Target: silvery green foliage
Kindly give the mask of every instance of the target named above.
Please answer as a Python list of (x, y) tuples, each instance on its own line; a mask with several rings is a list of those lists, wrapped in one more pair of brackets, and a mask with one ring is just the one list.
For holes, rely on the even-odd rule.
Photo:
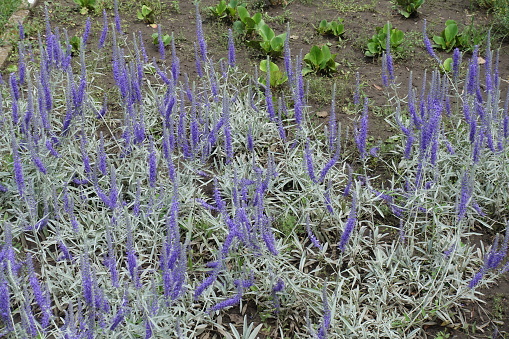
[[(21, 117), (15, 124), (12, 119), (13, 96), (8, 85), (1, 85), (0, 184), (8, 190), (0, 193), (1, 226), (4, 231), (0, 251), (1, 320), (13, 336), (25, 336), (27, 329), (13, 319), (31, 319), (26, 306), (22, 309), (14, 305), (31, 305), (37, 320), (41, 315), (27, 280), (35, 276), (20, 265), (29, 252), (39, 270), (36, 274), (50, 297), (53, 317), (45, 330), (37, 324), (41, 337), (87, 334), (97, 337), (168, 336), (191, 338), (213, 330), (228, 338), (254, 338), (269, 326), (249, 322), (243, 311), (255, 309), (264, 317), (278, 318), (275, 335), (304, 337), (327, 336), (331, 338), (419, 337), (423, 322), (436, 321), (462, 322), (461, 302), (478, 299), (468, 285), (488, 249), (470, 244), (474, 224), (484, 230), (500, 226), (507, 212), (509, 171), (505, 165), (508, 150), (505, 126), (507, 111), (502, 109), (498, 85), (492, 86), (480, 104), (472, 94), (460, 95), (461, 84), (435, 73), (422, 98), (444, 105), (439, 120), (426, 121), (439, 115), (414, 116), (397, 95), (388, 100), (396, 109), (389, 122), (408, 131), (396, 135), (402, 143), (381, 151), (379, 158), (366, 155), (359, 160), (357, 151), (346, 146), (354, 141), (348, 132), (331, 147), (328, 136), (310, 122), (310, 109), (305, 106), (297, 124), (291, 108), (281, 121), (271, 121), (265, 109), (263, 95), (240, 70), (231, 68), (218, 77), (219, 66), (211, 60), (204, 60), (204, 76), (196, 79), (173, 75), (170, 67), (147, 64), (123, 56), (131, 43), (118, 37), (113, 66), (103, 55), (84, 56), (79, 71), (55, 57), (41, 62), (46, 71), (41, 73), (37, 65), (27, 65), (27, 85), (21, 89), (17, 107)], [(475, 121), (498, 142), (494, 152), (476, 133), (469, 142), (472, 121), (464, 118), (464, 106), (475, 111), (482, 104), (484, 115)], [(100, 78), (111, 77), (114, 71), (117, 86), (108, 92), (112, 110), (102, 114), (105, 89), (100, 87)], [(418, 141), (423, 126), (427, 126), (424, 146), (415, 145), (406, 156), (405, 137), (410, 129)], [(335, 156), (331, 149), (342, 149), (341, 158), (319, 181), (308, 174), (311, 165), (317, 175)], [(24, 180), (22, 196), (15, 179), (12, 145), (16, 145)], [(245, 320), (241, 329), (223, 323), (223, 314), (240, 310)], [(469, 191), (464, 218), (458, 218), (463, 176)], [(243, 295), (235, 308), (207, 312), (235, 295)], [(348, 237), (339, 251), (338, 247), (350, 215), (356, 216)], [(307, 238), (306, 226), (312, 229), (322, 246), (316, 249)], [(252, 228), (232, 229), (245, 212)], [(47, 92), (39, 85), (47, 75), (52, 102), (46, 106)], [(107, 154), (108, 171), (97, 169), (102, 150)], [(382, 182), (371, 173), (382, 166), (389, 179)], [(278, 131), (282, 123), (290, 137), (283, 142)], [(46, 174), (37, 169), (34, 154), (45, 164)], [(251, 152), (245, 142), (250, 130), (255, 144)], [(499, 272), (490, 271), (483, 282), (492, 282)], [(50, 118), (49, 128), (42, 122), (43, 112)], [(447, 101), (453, 102), (450, 115), (445, 114)], [(45, 147), (49, 141), (60, 157)], [(227, 248), (224, 241), (232, 234), (232, 241)], [(331, 209), (325, 207), (328, 193)], [(349, 180), (349, 163), (354, 169)], [(113, 280), (114, 266), (118, 281)]]

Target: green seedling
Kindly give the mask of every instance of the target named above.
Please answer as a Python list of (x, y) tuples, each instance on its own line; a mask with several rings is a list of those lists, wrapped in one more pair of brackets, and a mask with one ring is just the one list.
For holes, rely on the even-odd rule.
[(448, 52), (457, 47), (465, 51), (470, 51), (474, 49), (476, 45), (478, 46), (482, 44), (486, 37), (486, 33), (479, 30), (474, 26), (473, 22), (469, 25), (460, 33), (457, 23), (453, 20), (448, 20), (446, 23), (446, 28), (442, 31), (440, 35), (433, 37), (434, 44), (433, 47), (442, 49)]
[(237, 12), (239, 20), (233, 23), (233, 28), (235, 32), (241, 35), (248, 36), (252, 35), (254, 31), (256, 31), (261, 25), (265, 24), (262, 18), (262, 13), (256, 13), (251, 17), (248, 12), (246, 8), (241, 6), (237, 6)]
[(452, 72), (453, 64), (453, 60), (452, 58), (448, 58), (446, 59), (445, 59), (441, 66), (441, 70), (448, 73)]
[[(281, 71), (277, 65), (269, 60), (269, 65), (270, 71), (267, 70), (267, 60), (262, 60), (259, 67), (261, 71), (265, 73), (269, 72), (270, 78), (270, 84), (271, 88), (277, 88), (284, 84), (288, 79), (287, 75)], [(265, 85), (267, 80), (263, 76), (259, 78), (259, 82)]]
[(443, 30), (439, 36), (433, 36), (433, 40), (435, 43), (433, 47), (440, 48), (449, 52), (454, 48), (459, 45), (458, 36), (458, 27), (456, 21), (452, 20), (447, 20), (445, 24), (446, 24), (446, 28)]
[(74, 54), (78, 54), (80, 50), (82, 42), (82, 38), (77, 36), (74, 36), (69, 39), (69, 43), (71, 47), (71, 53)]
[(303, 76), (309, 73), (323, 74), (328, 75), (337, 71), (337, 67), (339, 64), (335, 62), (336, 54), (331, 54), (329, 47), (325, 45), (321, 48), (315, 45), (311, 49), (309, 53), (304, 56), (304, 61), (306, 65), (302, 71)]
[(337, 19), (339, 20), (328, 22), (327, 20), (323, 20), (320, 22), (318, 27), (315, 27), (319, 34), (326, 35), (331, 35), (339, 37), (345, 32), (344, 28), (343, 19), (339, 18)]
[(145, 5), (143, 5), (141, 9), (137, 11), (137, 15), (138, 19), (143, 21), (148, 24), (153, 24), (155, 21), (155, 11), (151, 8)]
[(233, 19), (237, 17), (237, 10), (238, 6), (244, 6), (243, 4), (239, 4), (237, 0), (232, 0), (228, 3), (227, 4), (226, 0), (221, 0), (216, 6), (212, 6), (208, 7), (209, 10), (214, 17), (221, 19), (227, 19), (231, 21), (233, 21)]
[(487, 34), (486, 30), (480, 30), (474, 26), (474, 18), (472, 17), (471, 24), (465, 27), (461, 33), (457, 36), (458, 47), (465, 51), (472, 51), (475, 47), (481, 45), (485, 42)]
[(80, 13), (83, 15), (85, 15), (89, 13), (89, 11), (94, 11), (97, 5), (96, 0), (74, 0), (74, 4), (75, 2), (79, 7), (80, 5)]
[[(170, 35), (166, 34), (162, 36), (162, 40), (165, 47), (166, 46), (170, 45), (172, 38)], [(153, 33), (152, 36), (154, 46), (159, 44), (159, 34), (157, 33)]]
[(382, 54), (382, 52), (386, 50), (387, 38), (387, 34), (390, 34), (390, 47), (393, 52), (397, 52), (400, 50), (400, 46), (404, 40), (404, 33), (400, 30), (393, 28), (390, 22), (389, 22), (382, 27), (376, 27), (376, 34), (371, 37), (368, 41), (366, 48), (365, 55), (371, 57), (377, 56)]
[(267, 24), (263, 23), (257, 30), (257, 34), (258, 33), (262, 40), (253, 40), (248, 42), (248, 45), (259, 48), (265, 52), (265, 54), (273, 56), (277, 56), (281, 55), (284, 47), (284, 43), (286, 38), (286, 32), (276, 36), (275, 33)]
[(423, 4), (424, 0), (396, 0), (396, 2), (399, 7), (399, 13), (405, 17), (406, 18), (413, 16), (417, 13), (417, 9)]

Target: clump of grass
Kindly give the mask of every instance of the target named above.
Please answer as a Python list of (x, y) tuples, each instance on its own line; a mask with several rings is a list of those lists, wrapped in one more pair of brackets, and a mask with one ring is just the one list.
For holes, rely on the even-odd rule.
[(0, 37), (2, 36), (6, 27), (6, 25), (10, 17), (16, 10), (21, 4), (21, 0), (6, 0), (2, 2), (2, 7), (0, 11)]
[(509, 2), (502, 0), (477, 0), (477, 3), (480, 7), (488, 9), (493, 15), (494, 18), (493, 23), (495, 30), (498, 34), (504, 38), (506, 38), (509, 33)]

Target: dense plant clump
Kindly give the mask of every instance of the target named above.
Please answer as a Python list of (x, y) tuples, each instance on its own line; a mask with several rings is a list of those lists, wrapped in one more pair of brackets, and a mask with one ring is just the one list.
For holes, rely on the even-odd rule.
[[(462, 61), (460, 50), (454, 50), (450, 75), (431, 70), (417, 87), (410, 76), (406, 98), (400, 98), (391, 54), (400, 40), (390, 25), (378, 30), (376, 53), (383, 53), (383, 80), (392, 112), (387, 120), (397, 132), (392, 147), (377, 147), (368, 141), (370, 104), (358, 85), (353, 102), (358, 115), (352, 131), (338, 123), (335, 112), (335, 86), (327, 126), (312, 125), (303, 76), (303, 61), (316, 72), (337, 67), (330, 51), (318, 48), (321, 54), (292, 57), (288, 39), (283, 35), (284, 73), (268, 59), (260, 64), (262, 80), (242, 73), (235, 65), (235, 48), (230, 30), (228, 58), (219, 62), (209, 57), (198, 6), (196, 13), (196, 79), (181, 73), (174, 38), (167, 42), (159, 29), (160, 62), (148, 60), (140, 35), (122, 35), (117, 15), (110, 31), (106, 16), (98, 48), (110, 48), (112, 57), (88, 54), (90, 20), (77, 43), (78, 53), (74, 53), (67, 34), (47, 24), (44, 40), (39, 39), (38, 54), (26, 56), (30, 41), (20, 40), (18, 71), (0, 77), (0, 227), (0, 337), (166, 337), (191, 338), (212, 330), (226, 337), (253, 338), (270, 327), (251, 323), (245, 315), (243, 329), (226, 328), (217, 316), (249, 306), (277, 326), (275, 334), (302, 338), (387, 337), (414, 337), (422, 333), (422, 323), (433, 321), (462, 322), (462, 302), (476, 299), (476, 287), (493, 281), (509, 268), (504, 262), (509, 242), (508, 210), (509, 98), (501, 94), (497, 55), (487, 45), (484, 66), (478, 64), (479, 49), (475, 49), (471, 59)], [(469, 241), (475, 230), (499, 232), (490, 248), (476, 248)], [(244, 30), (257, 21), (247, 15), (242, 22)], [(98, 85), (111, 78), (115, 87), (109, 90)], [(442, 64), (425, 35), (427, 50)], [(275, 86), (287, 86), (286, 91), (273, 91)], [(463, 79), (459, 69), (468, 70)], [(384, 180), (377, 175), (382, 167)]]

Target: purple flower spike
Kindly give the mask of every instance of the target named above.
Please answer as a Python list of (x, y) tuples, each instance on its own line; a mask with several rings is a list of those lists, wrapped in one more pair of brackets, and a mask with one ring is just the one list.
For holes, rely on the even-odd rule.
[(353, 183), (353, 174), (351, 166), (348, 164), (347, 163), (348, 177), (347, 183), (344, 190), (342, 194), (344, 196), (348, 196), (350, 193), (351, 187)]
[(110, 327), (110, 331), (114, 331), (117, 326), (122, 322), (123, 322), (125, 316), (128, 312), (128, 302), (129, 302), (127, 290), (125, 290), (123, 298), (122, 303), (114, 318)]
[(476, 88), (477, 90), (479, 72), (478, 69), (478, 46), (475, 46), (470, 62), (468, 72), (468, 78), (466, 81), (466, 91), (467, 93), (472, 95), (476, 93)]
[(252, 128), (251, 125), (248, 129), (247, 135), (246, 138), (246, 148), (249, 150), (247, 151), (253, 152), (254, 148), (254, 145), (252, 132)]
[(156, 153), (152, 136), (150, 136), (149, 153), (148, 157), (149, 173), (149, 183), (152, 188), (156, 187), (157, 175), (157, 160)]
[(85, 250), (81, 257), (81, 267), (82, 284), (83, 294), (85, 301), (89, 306), (93, 305), (93, 287), (94, 283), (90, 265), (89, 257), (87, 251)]
[(158, 47), (160, 58), (161, 60), (165, 60), (165, 47), (162, 34), (161, 26), (159, 23), (158, 28)]
[(242, 294), (241, 293), (237, 293), (236, 295), (230, 298), (216, 304), (213, 307), (209, 309), (209, 312), (213, 312), (229, 307), (239, 304), (242, 298)]
[(19, 36), (20, 40), (24, 40), (25, 38), (25, 33), (23, 24), (20, 21), (18, 25), (19, 32)]
[(118, 8), (118, 0), (115, 0), (114, 3), (114, 7), (115, 23), (115, 27), (118, 33), (122, 33), (121, 25)]
[(382, 79), (382, 83), (384, 87), (388, 87), (389, 85), (389, 81), (387, 71), (387, 60), (385, 52), (384, 52), (382, 56), (382, 73), (381, 75)]
[(85, 46), (88, 40), (90, 33), (91, 25), (91, 21), (90, 17), (88, 17), (86, 23), (85, 29), (82, 38), (82, 42), (83, 46)]
[(289, 25), (288, 25), (286, 37), (284, 45), (284, 64), (285, 68), (288, 78), (290, 84), (293, 83), (293, 74), (291, 58), (291, 53), (289, 45), (290, 34)]
[(347, 221), (343, 234), (342, 234), (339, 246), (338, 247), (343, 253), (349, 240), (352, 232), (357, 222), (357, 199), (355, 195), (354, 196), (352, 202), (352, 204)]
[(195, 41), (194, 45), (195, 53), (195, 64), (198, 76), (201, 77), (203, 76), (202, 63), (199, 55), (198, 46)]
[(37, 323), (32, 311), (31, 303), (26, 286), (23, 286), (23, 293), (24, 299), (23, 308), (24, 314), (22, 314), (21, 320), (22, 328), (24, 328), (28, 335), (32, 337), (36, 337), (38, 332), (36, 323)]
[(200, 295), (209, 287), (216, 281), (221, 268), (222, 268), (222, 264), (218, 263), (214, 268), (210, 276), (205, 279), (197, 288), (195, 291), (194, 295), (194, 299), (197, 300)]
[(113, 210), (116, 208), (118, 199), (118, 193), (119, 195), (116, 177), (116, 171), (115, 167), (111, 164), (110, 171), (110, 186), (109, 195), (107, 198), (107, 204), (110, 209)]
[(465, 173), (461, 181), (461, 191), (458, 204), (457, 213), (457, 218), (458, 222), (462, 220), (465, 217), (467, 208), (468, 205), (472, 195), (472, 191), (470, 179), (468, 173)]
[(96, 160), (97, 166), (99, 170), (103, 176), (107, 175), (108, 172), (107, 167), (107, 157), (104, 146), (104, 139), (102, 131), (100, 134), (100, 141), (98, 153), (98, 159)]
[(228, 57), (228, 62), (230, 66), (231, 67), (235, 67), (236, 60), (235, 49), (234, 41), (232, 31), (230, 28), (228, 31), (228, 52), (229, 50)]
[(0, 272), (0, 317), (5, 325), (8, 332), (15, 330), (12, 325), (11, 304), (11, 298), (10, 293), (9, 282), (8, 282), (3, 269), (1, 269)]
[(13, 139), (12, 145), (13, 153), (13, 160), (14, 176), (15, 180), (20, 196), (24, 196), (25, 185), (23, 171), (22, 163), (20, 157), (18, 144), (14, 138)]
[(366, 143), (368, 128), (368, 100), (366, 97), (364, 101), (364, 106), (360, 123), (357, 128), (357, 132), (355, 136), (355, 140), (359, 151), (360, 157), (363, 160), (366, 156)]
[(331, 311), (328, 303), (327, 296), (327, 290), (326, 285), (324, 285), (323, 290), (322, 296), (323, 312), (323, 320), (319, 330), (318, 329), (317, 337), (320, 339), (326, 339), (327, 337), (327, 333), (330, 327), (331, 319)]
[(101, 49), (103, 48), (105, 43), (108, 31), (108, 23), (106, 11), (107, 10), (103, 9), (103, 27), (99, 41), (98, 47)]
[(309, 140), (308, 140), (305, 145), (305, 153), (304, 155), (305, 163), (309, 177), (313, 182), (317, 182), (317, 180), (314, 171), (314, 166), (313, 159), (309, 145)]
[(127, 263), (128, 269), (135, 286), (137, 289), (141, 288), (141, 283), (139, 279), (137, 263), (137, 259), (134, 247), (133, 233), (131, 223), (127, 214), (126, 216), (127, 241), (126, 247)]
[(18, 44), (18, 55), (19, 53), (18, 62), (18, 70), (19, 68), (18, 74), (21, 85), (25, 83), (26, 66), (25, 61), (25, 49), (24, 44), (21, 40)]
[[(335, 109), (336, 103), (335, 99), (336, 93), (336, 83), (334, 83), (332, 90), (331, 108), (330, 111), (328, 129), (329, 127), (329, 144), (328, 146), (330, 151), (333, 152), (336, 139), (338, 133), (337, 132), (337, 125)], [(355, 103), (355, 99), (354, 97), (354, 101)]]
[(434, 58), (437, 62), (441, 63), (432, 46), (431, 42), (428, 37), (427, 32), (426, 26), (427, 24), (426, 20), (424, 20), (423, 27), (423, 38), (425, 47), (429, 55)]
[(202, 24), (202, 21), (199, 8), (199, 2), (196, 2), (195, 7), (196, 5), (196, 31), (197, 39), (200, 51), (201, 60), (206, 63), (207, 57), (207, 44), (205, 40)]
[(472, 289), (476, 287), (482, 279), (486, 271), (483, 266), (480, 270), (480, 271), (477, 272), (469, 283), (469, 288)]
[(311, 229), (309, 215), (307, 215), (306, 220), (306, 228), (308, 236), (312, 244), (316, 247), (321, 250), (322, 249), (322, 245), (313, 233)]
[(266, 76), (265, 95), (267, 110), (267, 112), (269, 116), (270, 121), (274, 121), (276, 116), (275, 113), (272, 95), (270, 83), (270, 65), (269, 67), (270, 61), (268, 57), (267, 60), (267, 71)]
[(453, 73), (453, 78), (456, 82), (457, 81), (459, 74), (459, 67), (461, 63), (461, 53), (459, 49), (460, 48), (455, 48), (453, 54), (453, 67), (452, 65)]

